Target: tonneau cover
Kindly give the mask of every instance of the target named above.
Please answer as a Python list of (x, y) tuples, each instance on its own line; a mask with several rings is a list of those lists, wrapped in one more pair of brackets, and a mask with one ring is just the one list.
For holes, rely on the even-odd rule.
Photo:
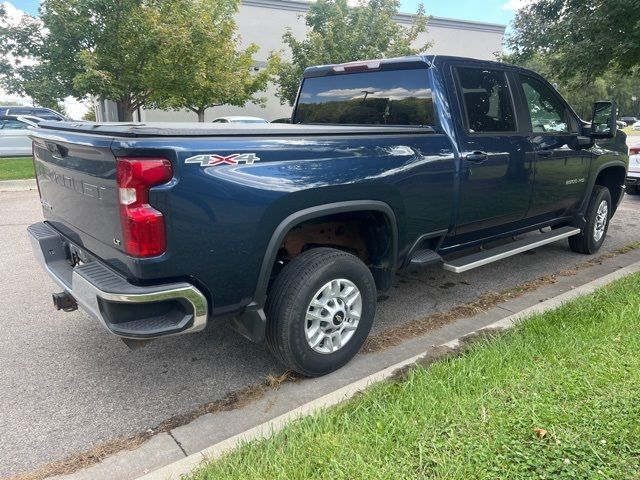
[(238, 136), (283, 136), (342, 135), (362, 135), (378, 133), (399, 134), (434, 133), (433, 128), (426, 126), (387, 126), (381, 125), (359, 126), (337, 125), (317, 125), (261, 124), (257, 125), (198, 123), (108, 123), (41, 121), (35, 131), (39, 129), (65, 131), (120, 137), (202, 137), (217, 136), (221, 137)]

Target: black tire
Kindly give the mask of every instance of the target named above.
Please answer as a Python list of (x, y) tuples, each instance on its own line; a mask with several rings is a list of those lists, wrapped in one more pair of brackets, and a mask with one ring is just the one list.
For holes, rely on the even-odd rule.
[(627, 193), (631, 195), (639, 195), (640, 193), (640, 186), (636, 185), (632, 185), (634, 186), (629, 186), (627, 189)]
[[(341, 367), (351, 360), (361, 348), (369, 333), (375, 316), (377, 293), (374, 279), (370, 271), (364, 263), (354, 255), (331, 248), (317, 248), (302, 253), (283, 268), (271, 287), (266, 304), (267, 325), (266, 338), (268, 348), (277, 359), (290, 369), (309, 377), (325, 375)], [(360, 319), (352, 335), (342, 347), (331, 353), (319, 353), (312, 348), (306, 337), (306, 319), (307, 311), (315, 294), (327, 283), (337, 279), (345, 279), (354, 284), (359, 291), (362, 304)]]
[[(570, 247), (574, 252), (586, 254), (592, 254), (597, 252), (600, 248), (605, 240), (609, 225), (609, 221), (613, 212), (610, 191), (604, 186), (595, 185), (593, 190), (591, 196), (585, 217), (586, 222), (580, 234), (568, 238)], [(598, 210), (602, 202), (607, 202), (607, 215), (605, 221), (604, 230), (601, 237), (597, 240), (594, 238), (597, 222)]]

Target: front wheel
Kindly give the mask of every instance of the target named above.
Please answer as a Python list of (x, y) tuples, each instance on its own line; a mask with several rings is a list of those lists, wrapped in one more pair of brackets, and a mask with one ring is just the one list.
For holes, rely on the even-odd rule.
[(276, 279), (269, 293), (266, 306), (267, 320), (267, 346), (274, 356), (289, 368), (307, 376), (320, 376), (331, 372), (341, 367), (353, 358), (362, 346), (372, 326), (376, 307), (376, 287), (371, 272), (359, 258), (346, 252), (329, 248), (318, 248), (304, 252), (285, 266)]
[(611, 196), (609, 191), (606, 187), (595, 185), (592, 193), (585, 217), (586, 222), (580, 234), (569, 237), (570, 248), (576, 252), (586, 254), (592, 254), (598, 251), (603, 243), (607, 233), (612, 212)]

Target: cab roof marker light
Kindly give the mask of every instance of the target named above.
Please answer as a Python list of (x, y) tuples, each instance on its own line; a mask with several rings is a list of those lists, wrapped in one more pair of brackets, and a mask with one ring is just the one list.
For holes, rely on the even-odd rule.
[(334, 66), (333, 69), (334, 72), (344, 72), (350, 70), (358, 70), (362, 71), (367, 69), (372, 70), (379, 69), (381, 64), (380, 61), (374, 61), (370, 62), (355, 62)]

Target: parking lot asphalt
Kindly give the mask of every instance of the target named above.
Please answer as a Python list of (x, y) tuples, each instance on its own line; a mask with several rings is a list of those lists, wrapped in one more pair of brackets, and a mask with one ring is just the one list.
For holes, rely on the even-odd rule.
[[(49, 293), (57, 290), (55, 285), (35, 263), (25, 231), (27, 224), (42, 220), (36, 192), (2, 192), (0, 194), (0, 337), (0, 477), (10, 476), (68, 456), (108, 440), (144, 431), (175, 415), (187, 412), (202, 404), (220, 399), (230, 393), (264, 380), (267, 375), (285, 371), (261, 346), (252, 344), (230, 330), (225, 322), (217, 323), (201, 334), (158, 340), (141, 349), (132, 351), (82, 312), (65, 313), (53, 311)], [(411, 269), (399, 274), (391, 291), (380, 298), (374, 332), (383, 332), (391, 327), (470, 301), (485, 293), (497, 291), (581, 264), (589, 258), (570, 251), (565, 240), (506, 260), (458, 275), (437, 268)], [(640, 241), (640, 196), (627, 196), (613, 220), (602, 253)]]

